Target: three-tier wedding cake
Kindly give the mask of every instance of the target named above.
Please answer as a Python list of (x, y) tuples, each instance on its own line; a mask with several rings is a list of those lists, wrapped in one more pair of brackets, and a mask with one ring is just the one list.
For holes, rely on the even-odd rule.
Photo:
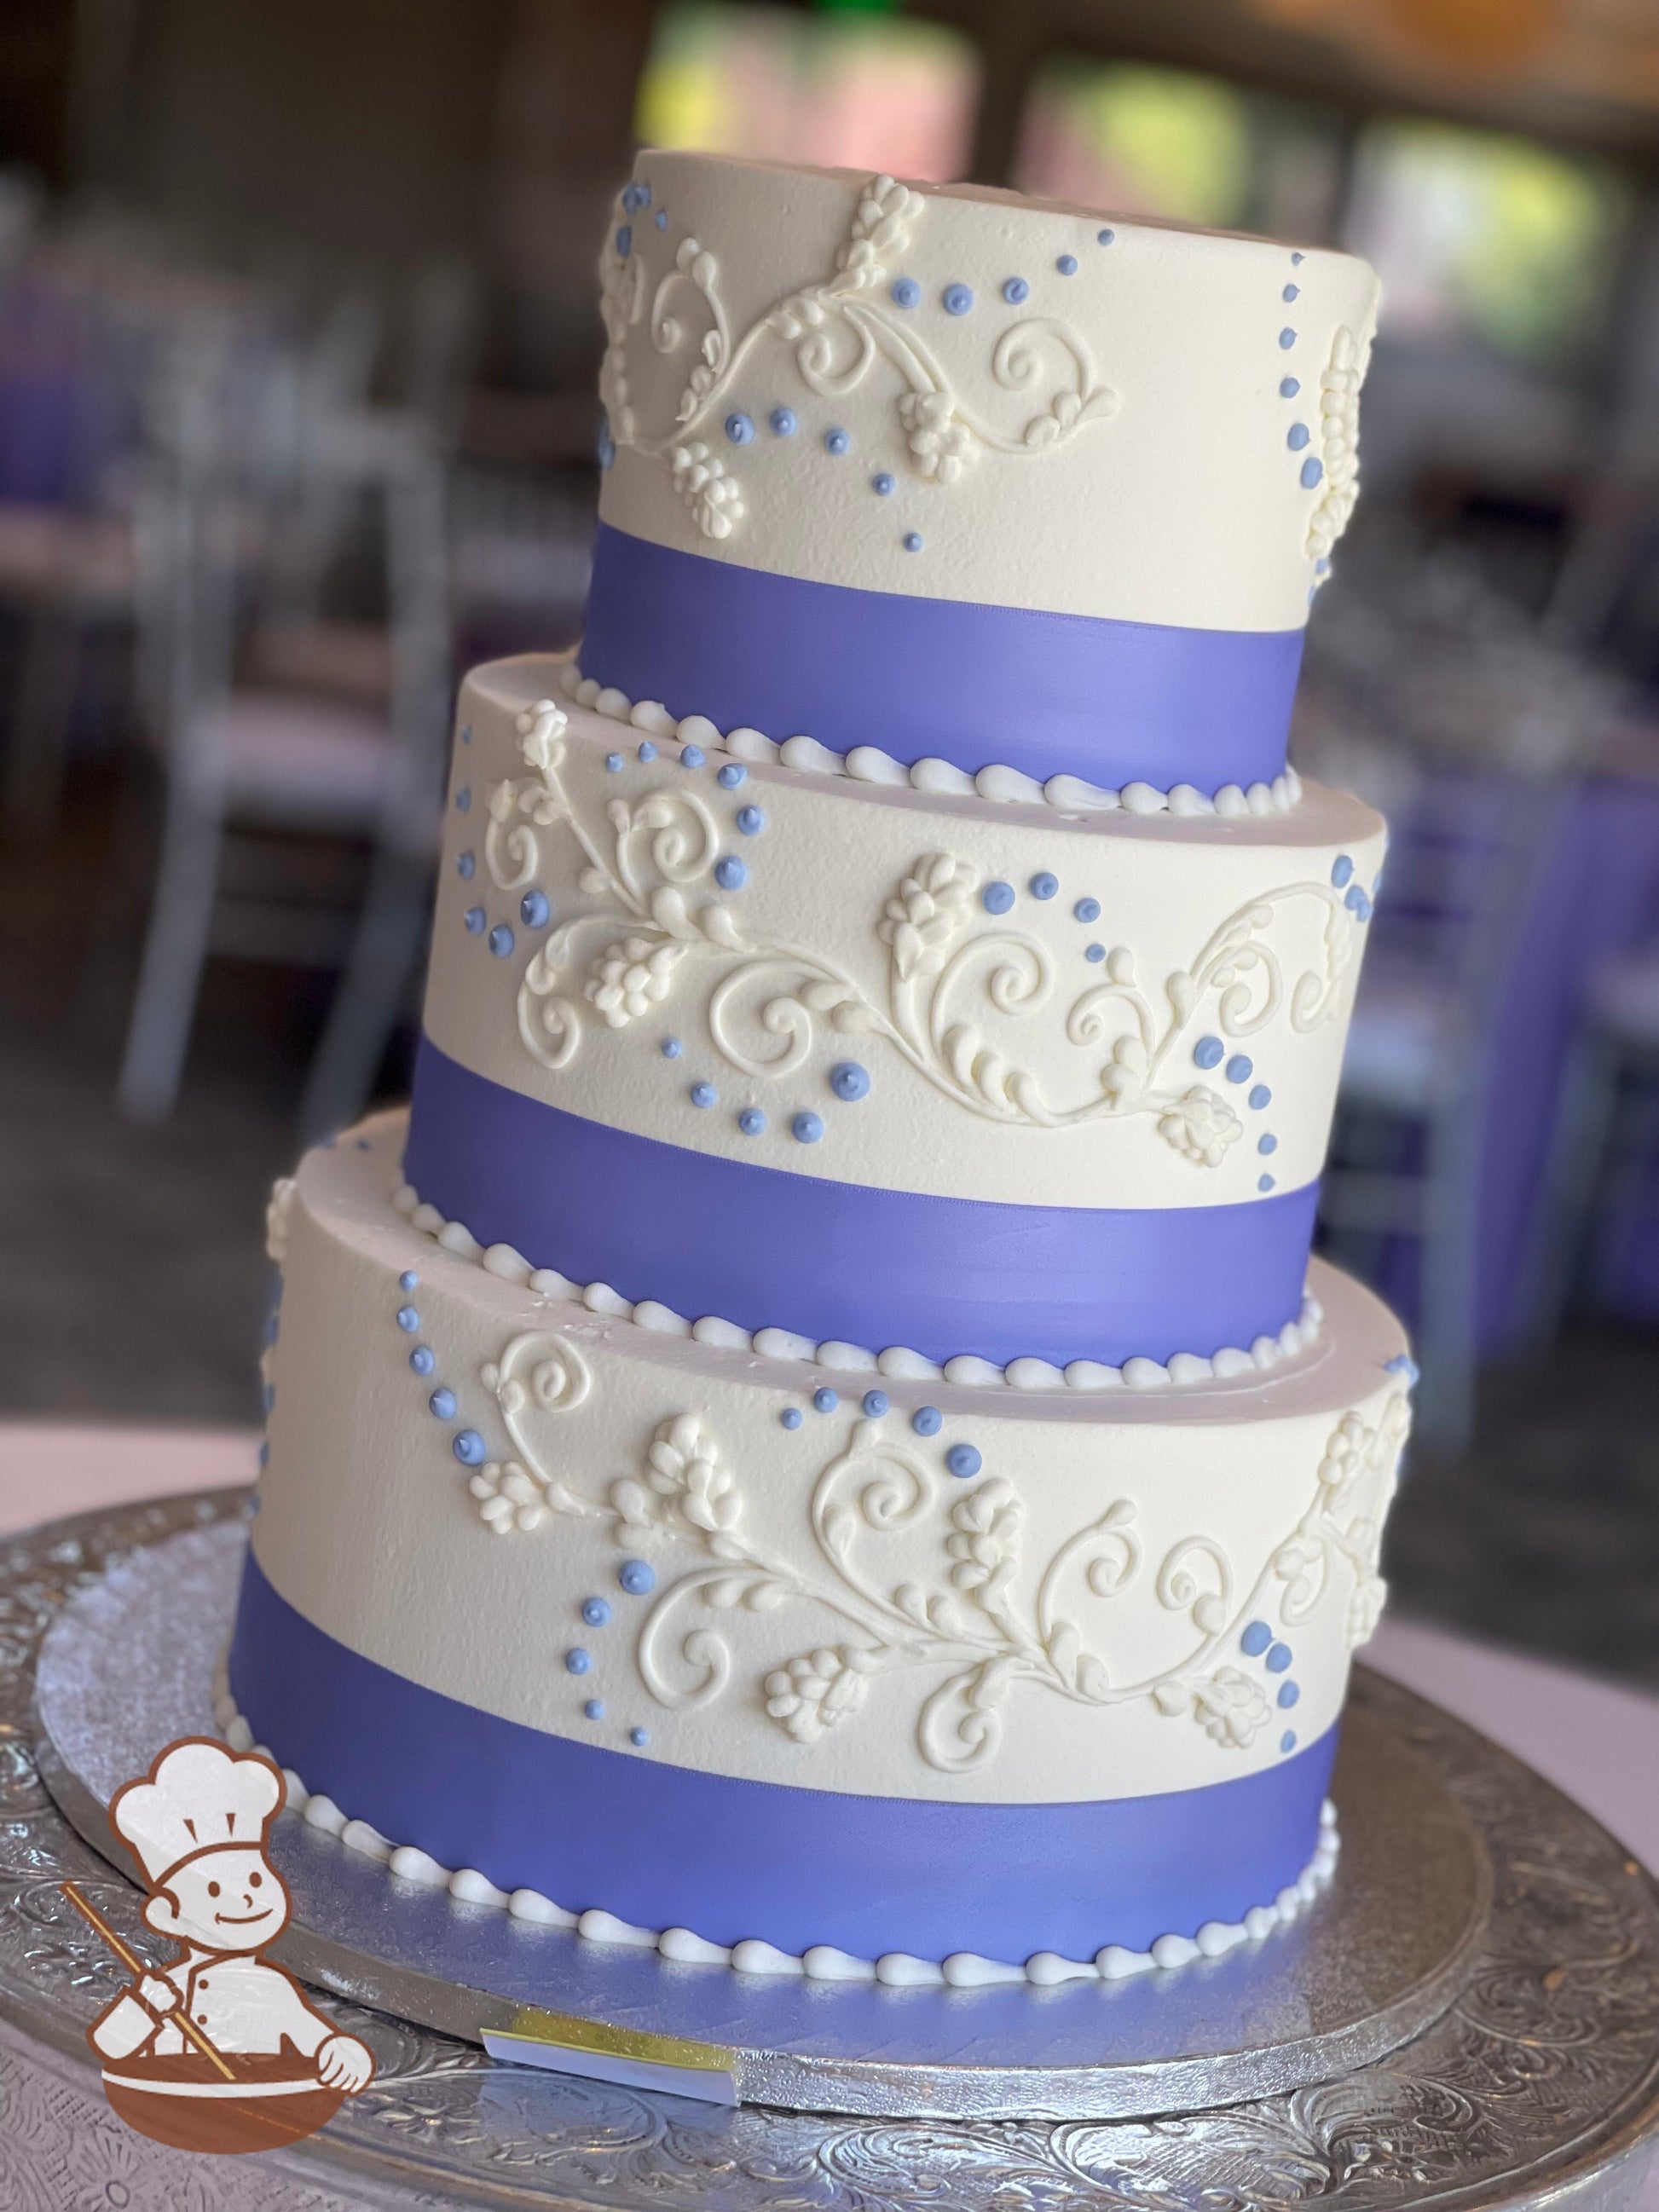
[(963, 188), (647, 152), (621, 196), (603, 258), (605, 477), (591, 602), (579, 653), (480, 669), (462, 689), (414, 1103), (313, 1151), (271, 1207), (284, 1289), (269, 1358), (270, 1443), (220, 1715), (235, 1741), (270, 1747), (305, 1818), (457, 1896), (717, 1969), (920, 1983), (1135, 1972), (1267, 1937), (1315, 1893), (1337, 1850), (1326, 1798), (1350, 1658), (1381, 1607), (1377, 1546), (1407, 1425), (1411, 1368), (1399, 1326), (1364, 1290), (1309, 1256), (1317, 1183), (1385, 833), (1365, 805), (1297, 779), (1285, 750), (1304, 623), (1357, 491), (1357, 408), (1377, 288), (1358, 260)]

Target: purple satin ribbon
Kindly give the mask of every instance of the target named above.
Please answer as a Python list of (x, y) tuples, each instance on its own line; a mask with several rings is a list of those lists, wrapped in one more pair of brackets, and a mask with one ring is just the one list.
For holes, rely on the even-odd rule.
[(1248, 1346), (1300, 1313), (1318, 1184), (1234, 1205), (1138, 1210), (1016, 1206), (890, 1191), (719, 1158), (611, 1128), (509, 1090), (464, 1067), (422, 1039), (404, 1170), (422, 1197), (486, 1245), (500, 1242), (580, 1283), (603, 1281), (631, 1300), (655, 1299), (692, 1318), (714, 1315), (752, 1331), (769, 1325), (873, 1348), (903, 1346), (939, 1361), (969, 1352), (1003, 1364), (1020, 1356), (1108, 1361)]
[(599, 525), (580, 659), (584, 673), (637, 701), (658, 700), (677, 717), (700, 713), (724, 731), (746, 724), (780, 741), (800, 732), (839, 751), (872, 744), (905, 763), (935, 756), (971, 772), (1001, 763), (1043, 780), (1065, 772), (1112, 788), (1141, 779), (1163, 790), (1184, 781), (1205, 792), (1273, 779), (1282, 771), (1304, 633), (1188, 629), (875, 592), (806, 581), (662, 546)]
[[(423, 1688), (344, 1646), (308, 1621), (274, 1589), (250, 1553), (228, 1662), (231, 1689), (256, 1738), (307, 1782), (387, 1836), (424, 1850), (443, 1866), (477, 1868), (501, 1888), (532, 1887), (573, 1911), (601, 1907), (639, 1926), (685, 1926), (718, 1943), (758, 1937), (794, 1954), (826, 1942), (868, 1959), (897, 1949), (938, 1960), (962, 1948), (1016, 1962), (1043, 1948), (1085, 1958), (1110, 1942), (1142, 1950), (1165, 1932), (1190, 1934), (1209, 1919), (1235, 1923), (1296, 1879), (1314, 1852), (1338, 1731), (1254, 1775), (1165, 1795), (1042, 1805), (899, 1800), (735, 1780), (538, 1731)], [(434, 1639), (469, 1632), (460, 1620), (429, 1624)]]

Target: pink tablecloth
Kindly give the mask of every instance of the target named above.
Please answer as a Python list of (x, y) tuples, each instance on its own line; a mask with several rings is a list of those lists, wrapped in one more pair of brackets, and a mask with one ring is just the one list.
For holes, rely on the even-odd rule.
[[(1371, 1663), (1457, 1714), (1524, 1759), (1594, 1813), (1650, 1866), (1659, 1869), (1659, 1698), (1419, 1623), (1389, 1618), (1364, 1656)], [(38, 1521), (154, 1495), (250, 1481), (255, 1472), (256, 1438), (246, 1433), (0, 1423), (0, 1535)]]

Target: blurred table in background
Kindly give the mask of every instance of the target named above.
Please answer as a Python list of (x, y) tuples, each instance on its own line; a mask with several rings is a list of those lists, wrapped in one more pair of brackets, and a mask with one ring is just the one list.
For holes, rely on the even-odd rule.
[[(1659, 1698), (1425, 1625), (1387, 1619), (1364, 1656), (1370, 1663), (1476, 1726), (1575, 1797), (1653, 1867), (1659, 1868)], [(39, 1522), (161, 1494), (249, 1483), (256, 1473), (257, 1438), (250, 1432), (0, 1422), (0, 1536)]]

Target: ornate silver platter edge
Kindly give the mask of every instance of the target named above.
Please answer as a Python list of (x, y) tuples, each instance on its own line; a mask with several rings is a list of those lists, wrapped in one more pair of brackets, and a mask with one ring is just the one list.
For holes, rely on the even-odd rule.
[(572, 2207), (793, 2206), (896, 2212), (947, 2201), (964, 2212), (1079, 2204), (1160, 2212), (1290, 2206), (1634, 2207), (1644, 2203), (1659, 2107), (1659, 1899), (1649, 1878), (1601, 1829), (1529, 1771), (1421, 1699), (1362, 1674), (1354, 1708), (1406, 1741), (1484, 1836), (1496, 1874), (1492, 1911), (1461, 1992), (1437, 2023), (1390, 2056), (1329, 2082), (1223, 2110), (1148, 2120), (900, 2123), (713, 2108), (490, 2063), (470, 2047), (378, 2013), (335, 2006), (374, 2047), (380, 2070), (371, 2088), (311, 2144), (278, 2157), (217, 2164), (174, 2159), (176, 2188), (102, 2106), (82, 2027), (120, 1978), (58, 1894), (57, 1881), (75, 1874), (127, 1932), (137, 1932), (136, 1893), (76, 1838), (52, 1802), (33, 1757), (33, 1673), (40, 1638), (66, 1598), (137, 1548), (239, 1514), (240, 1492), (59, 1522), (0, 1544), (0, 2174), (18, 2203), (78, 2202), (94, 2169), (121, 2176), (131, 2203), (424, 2204), (536, 2203)]

